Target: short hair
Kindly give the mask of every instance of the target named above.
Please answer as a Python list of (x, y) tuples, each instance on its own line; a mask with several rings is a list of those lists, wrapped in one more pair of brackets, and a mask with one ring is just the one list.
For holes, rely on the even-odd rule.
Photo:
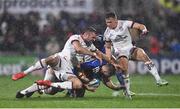
[(113, 12), (107, 12), (105, 16), (106, 19), (112, 17), (113, 18), (117, 18), (117, 15)]
[(94, 27), (90, 26), (86, 28), (82, 31), (82, 33), (89, 32), (93, 32), (97, 33), (97, 31)]

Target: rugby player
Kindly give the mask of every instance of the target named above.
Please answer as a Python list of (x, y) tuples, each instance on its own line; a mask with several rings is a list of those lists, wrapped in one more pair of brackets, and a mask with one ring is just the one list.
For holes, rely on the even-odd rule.
[[(55, 73), (46, 73), (48, 74), (45, 79), (46, 81), (46, 79), (50, 80), (54, 78), (54, 76), (59, 80), (62, 82), (58, 83), (53, 83), (54, 87), (61, 87), (61, 89), (81, 89), (82, 87), (82, 82), (74, 75), (72, 70), (74, 65), (76, 66), (78, 61), (76, 59), (76, 55), (79, 54), (83, 55), (83, 54), (92, 56), (100, 60), (101, 63), (102, 59), (102, 56), (99, 54), (97, 49), (93, 46), (92, 41), (94, 41), (96, 38), (96, 30), (92, 27), (87, 27), (89, 28), (85, 29), (81, 35), (72, 35), (67, 41), (62, 51), (39, 61), (34, 64), (34, 65), (30, 67), (26, 70), (22, 72), (17, 73), (11, 76), (14, 81), (20, 79), (24, 77), (29, 73), (43, 68), (50, 67), (53, 71)], [(48, 87), (37, 87), (40, 85), (36, 84), (33, 84), (32, 87), (30, 87), (17, 93), (16, 98), (21, 98), (26, 95), (26, 96), (30, 96), (26, 94), (28, 94), (35, 91), (41, 89), (39, 88), (44, 89)], [(92, 48), (94, 49), (89, 49)]]
[(117, 60), (118, 58), (118, 63), (122, 68), (118, 70), (118, 71), (116, 74), (119, 79), (117, 80), (121, 81), (122, 76), (120, 74), (122, 73), (125, 80), (125, 85), (127, 89), (127, 93), (129, 96), (129, 98), (131, 98), (130, 93), (130, 81), (128, 71), (127, 73), (128, 67), (128, 62), (130, 59), (138, 61), (143, 61), (149, 70), (149, 71), (155, 78), (158, 86), (159, 85), (166, 85), (169, 83), (165, 80), (161, 79), (158, 73), (157, 69), (154, 64), (142, 48), (135, 47), (132, 43), (132, 39), (128, 28), (134, 28), (139, 30), (143, 33), (140, 35), (145, 35), (149, 32), (148, 31), (145, 25), (136, 22), (125, 20), (118, 20), (116, 14), (112, 12), (107, 12), (105, 20), (107, 27), (104, 33), (105, 41), (106, 41), (105, 46), (106, 54), (110, 60), (111, 56), (111, 46), (112, 44), (115, 51), (114, 57), (115, 56)]

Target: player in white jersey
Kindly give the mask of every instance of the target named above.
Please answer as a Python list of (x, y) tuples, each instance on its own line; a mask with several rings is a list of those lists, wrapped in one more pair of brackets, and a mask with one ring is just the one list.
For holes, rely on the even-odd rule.
[[(72, 35), (68, 40), (66, 43), (62, 52), (56, 54), (48, 57), (49, 58), (42, 59), (34, 64), (34, 65), (30, 67), (26, 70), (22, 72), (17, 73), (11, 76), (14, 81), (20, 79), (24, 77), (29, 73), (33, 71), (48, 67), (49, 67), (53, 70), (54, 74), (52, 73), (48, 73), (48, 76), (46, 76), (45, 80), (49, 79), (51, 80), (54, 76), (59, 80), (63, 82), (58, 83), (53, 83), (54, 87), (59, 87), (62, 89), (78, 89), (82, 88), (82, 84), (80, 80), (73, 74), (72, 70), (73, 68), (73, 60), (75, 60), (74, 62), (76, 62), (76, 55), (77, 53), (82, 54), (93, 56), (101, 61), (102, 59), (101, 55), (97, 54), (98, 50), (94, 49), (87, 49), (88, 47), (88, 43), (90, 43), (96, 39), (96, 31), (93, 27), (89, 27), (80, 35)], [(15, 96), (18, 98), (21, 98), (31, 92), (39, 90), (38, 89), (37, 84), (33, 84), (32, 87), (30, 87), (26, 89), (19, 92), (18, 93), (19, 96)], [(47, 88), (45, 87), (44, 87), (40, 89)]]
[[(112, 71), (110, 71), (110, 69), (114, 69), (109, 66), (104, 64), (108, 63), (103, 60), (101, 63), (99, 59), (94, 58), (94, 56), (82, 54), (76, 53), (74, 54), (77, 59), (74, 59), (78, 62), (75, 62), (77, 66), (79, 63), (80, 68), (77, 68), (81, 70), (82, 71), (81, 74), (85, 71), (83, 70), (87, 70), (84, 72), (88, 73), (89, 77), (90, 78), (86, 78), (84, 81), (78, 73), (78, 71), (74, 71), (74, 73), (78, 75), (78, 79), (79, 77), (81, 81), (82, 80), (84, 88), (90, 91), (94, 91), (100, 84), (99, 85), (99, 80), (100, 79), (102, 79), (103, 83), (109, 88), (113, 90), (120, 90), (124, 88), (124, 86), (115, 85), (110, 79), (110, 78)], [(70, 36), (73, 37), (69, 39), (65, 45), (66, 51), (68, 47), (70, 49), (72, 44), (68, 42), (70, 42), (73, 40), (79, 40), (79, 41), (82, 46), (83, 47), (91, 51), (95, 51), (96, 49), (96, 48), (92, 42), (84, 42), (82, 39), (82, 38), (77, 35), (75, 36)], [(52, 89), (54, 82), (58, 83), (58, 81), (54, 81), (46, 79), (45, 80), (41, 80), (37, 81), (37, 84), (50, 87), (52, 87), (47, 90), (45, 90), (45, 93), (52, 94), (54, 94), (58, 92), (59, 91), (55, 88), (54, 87), (52, 91)], [(81, 90), (72, 90), (73, 92), (73, 97), (83, 97), (81, 96), (83, 95), (78, 92), (83, 90), (83, 89)], [(101, 54), (106, 61), (109, 61), (107, 57), (99, 51), (97, 49), (97, 53)], [(92, 75), (99, 75), (98, 77), (100, 78), (98, 79), (94, 79), (96, 78)], [(114, 64), (110, 66), (114, 66), (113, 65), (117, 67), (119, 66), (114, 63), (112, 63)], [(91, 87), (92, 84), (96, 84), (96, 87)], [(60, 56), (64, 55), (60, 53)], [(100, 74), (97, 74), (97, 72), (100, 72)], [(99, 71), (100, 69), (101, 67), (101, 71)], [(64, 51), (64, 50), (65, 49), (61, 50)], [(97, 70), (96, 71), (96, 72), (93, 71)], [(85, 84), (84, 82), (86, 80)], [(73, 66), (75, 66), (74, 64)], [(48, 75), (48, 72), (47, 73)]]
[(105, 46), (106, 50), (106, 54), (111, 60), (111, 43), (115, 51), (114, 55), (118, 60), (119, 65), (123, 68), (117, 72), (117, 78), (121, 78), (119, 74), (124, 73), (125, 85), (127, 89), (127, 94), (131, 95), (130, 94), (130, 84), (129, 75), (127, 71), (128, 69), (128, 60), (130, 59), (139, 61), (143, 61), (146, 66), (148, 67), (149, 71), (155, 78), (157, 82), (157, 85), (166, 85), (169, 83), (166, 81), (161, 79), (156, 68), (153, 63), (144, 51), (143, 49), (133, 46), (131, 36), (129, 30), (129, 28), (134, 28), (142, 31), (142, 35), (144, 35), (148, 33), (148, 30), (147, 30), (145, 25), (131, 21), (125, 20), (118, 20), (116, 14), (112, 12), (110, 12), (106, 14), (106, 18), (105, 19), (107, 27), (104, 33), (105, 40), (106, 42)]

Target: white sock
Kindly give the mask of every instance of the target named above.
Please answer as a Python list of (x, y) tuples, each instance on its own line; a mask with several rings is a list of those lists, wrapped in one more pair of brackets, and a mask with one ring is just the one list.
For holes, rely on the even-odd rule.
[(124, 79), (127, 92), (130, 93), (130, 79), (131, 78), (127, 77)]
[(58, 87), (62, 89), (72, 89), (72, 82), (70, 81), (64, 81), (66, 82), (62, 82), (52, 83), (51, 86), (54, 87), (58, 88)]
[(47, 66), (46, 62), (45, 64), (45, 59), (41, 59), (41, 60), (36, 62), (33, 66), (29, 67), (28, 69), (23, 72), (26, 74), (27, 74), (36, 70), (38, 70)]
[(159, 81), (161, 79), (159, 75), (156, 67), (155, 66), (151, 67), (151, 69), (149, 71), (154, 77), (156, 80), (157, 81)]
[(161, 79), (158, 73), (157, 69), (154, 64), (150, 61), (151, 62), (146, 62), (145, 64), (147, 67), (149, 71), (154, 77), (157, 83), (160, 79)]
[(32, 92), (37, 92), (35, 91), (47, 89), (47, 87), (46, 86), (42, 86), (38, 85), (35, 83), (34, 84), (27, 88), (21, 91), (22, 94), (26, 94)]
[(34, 92), (38, 90), (39, 89), (37, 84), (36, 83), (27, 88), (21, 91), (22, 94), (26, 94), (30, 92)]

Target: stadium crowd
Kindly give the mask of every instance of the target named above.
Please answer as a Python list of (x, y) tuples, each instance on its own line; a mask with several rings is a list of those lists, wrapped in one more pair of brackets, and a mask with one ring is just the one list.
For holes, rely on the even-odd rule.
[[(103, 33), (105, 29), (105, 24), (104, 17), (103, 13), (95, 12), (88, 14), (84, 13), (78, 14), (73, 14), (66, 12), (62, 11), (56, 16), (51, 13), (47, 14), (45, 17), (41, 17), (40, 13), (36, 12), (31, 12), (24, 14), (12, 14), (8, 12), (4, 11), (5, 12), (0, 14), (0, 53), (5, 54), (11, 52), (21, 54), (27, 54), (38, 53), (38, 55), (45, 54), (43, 53), (51, 54), (62, 49), (64, 44), (64, 43), (71, 34), (77, 33), (88, 25), (96, 24), (100, 25), (100, 32)], [(117, 12), (118, 16), (123, 19), (131, 19), (139, 22), (145, 24), (150, 31), (149, 35), (145, 39), (137, 41), (137, 44), (141, 43), (140, 44), (151, 56), (155, 56), (162, 55), (168, 56), (173, 54), (173, 56), (179, 56), (180, 50), (180, 38), (178, 38), (180, 33), (179, 28), (180, 22), (179, 17), (180, 19), (180, 14), (169, 10), (165, 8), (156, 6), (148, 13), (143, 11), (145, 10), (147, 11), (146, 7), (142, 7), (143, 9), (133, 11), (133, 14), (129, 15), (130, 14), (124, 14), (125, 12)], [(119, 15), (118, 13), (124, 13)]]

